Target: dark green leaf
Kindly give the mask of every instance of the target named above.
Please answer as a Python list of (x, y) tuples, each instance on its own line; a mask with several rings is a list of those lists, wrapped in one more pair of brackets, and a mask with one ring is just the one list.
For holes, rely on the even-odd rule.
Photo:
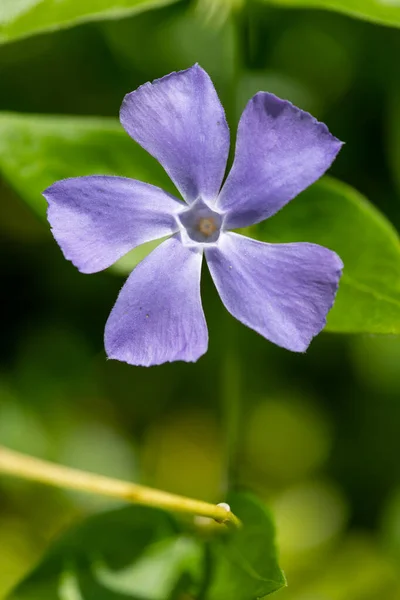
[(105, 513), (89, 519), (71, 530), (57, 543), (53, 546), (34, 572), (23, 581), (10, 596), (8, 600), (85, 600), (167, 600), (186, 573), (187, 587), (192, 583), (191, 572), (200, 564), (201, 548), (194, 539), (179, 534), (178, 526), (167, 514), (152, 508), (136, 506)]
[(243, 525), (240, 530), (231, 532), (228, 536), (215, 540), (211, 545), (211, 569), (212, 575), (210, 585), (205, 596), (206, 600), (221, 600), (226, 598), (230, 600), (254, 600), (262, 598), (283, 587), (286, 583), (284, 575), (278, 565), (274, 538), (275, 534), (271, 516), (263, 504), (251, 495), (243, 494), (232, 494), (229, 499), (229, 503), (232, 510), (242, 521)]

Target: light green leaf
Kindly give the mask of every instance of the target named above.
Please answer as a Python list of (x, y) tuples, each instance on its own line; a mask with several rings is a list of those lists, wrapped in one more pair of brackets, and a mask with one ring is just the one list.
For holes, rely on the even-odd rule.
[(114, 273), (125, 276), (126, 274), (131, 272), (137, 265), (140, 262), (161, 243), (168, 238), (160, 238), (162, 239), (155, 240), (148, 242), (144, 243), (130, 251), (116, 262), (111, 268)]
[(226, 598), (232, 600), (257, 600), (265, 597), (286, 585), (285, 577), (278, 564), (275, 543), (275, 532), (273, 522), (270, 514), (264, 505), (252, 495), (240, 493), (230, 494), (228, 501), (232, 510), (241, 520), (243, 525), (241, 529), (231, 532), (228, 536), (214, 540), (210, 547), (210, 552), (212, 564), (211, 569), (212, 575), (209, 587), (205, 595), (205, 600), (220, 600)]
[(317, 243), (336, 251), (344, 262), (344, 270), (335, 304), (328, 317), (328, 330), (339, 332), (400, 334), (400, 242), (397, 232), (381, 213), (359, 193), (349, 186), (327, 177), (310, 187), (275, 216), (254, 228), (254, 236), (266, 242), (284, 242), (305, 241)]
[(325, 9), (335, 11), (372, 22), (391, 26), (400, 27), (400, 0), (264, 0), (268, 3), (276, 5), (280, 7), (303, 8)]
[(57, 180), (77, 176), (98, 174), (126, 176), (149, 182), (171, 190), (172, 183), (159, 164), (130, 138), (123, 129), (117, 119), (101, 118), (24, 115), (9, 113), (0, 113), (0, 173), (38, 215), (45, 217), (47, 204), (42, 194), (43, 190)]
[[(0, 173), (16, 191), (40, 217), (46, 217), (47, 204), (41, 192), (58, 179), (95, 174), (125, 176), (151, 183), (179, 196), (171, 181), (157, 161), (146, 152), (127, 135), (117, 119), (77, 117), (25, 115), (10, 113), (0, 113)], [(110, 268), (114, 273), (126, 275), (153, 249), (163, 240), (159, 240), (138, 246)]]
[(121, 18), (156, 7), (170, 4), (176, 0), (32, 0), (1, 0), (0, 7), (0, 43), (6, 42), (45, 31), (53, 31), (89, 21)]
[(181, 579), (182, 573), (194, 571), (201, 565), (202, 555), (202, 548), (194, 539), (182, 535), (160, 541), (149, 546), (138, 560), (133, 564), (117, 572), (113, 571), (106, 565), (100, 564), (94, 565), (93, 572), (97, 580), (103, 587), (111, 592), (121, 593), (132, 596), (133, 595), (150, 600), (169, 600)]

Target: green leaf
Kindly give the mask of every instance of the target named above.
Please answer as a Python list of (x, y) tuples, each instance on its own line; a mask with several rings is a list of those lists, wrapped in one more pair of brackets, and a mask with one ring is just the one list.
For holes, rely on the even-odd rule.
[(298, 0), (265, 0), (267, 3), (276, 5), (280, 7), (324, 9), (340, 12), (354, 17), (377, 23), (396, 27), (400, 27), (400, 4), (395, 0)]
[(36, 569), (10, 595), (9, 600), (131, 600), (169, 600), (175, 589), (184, 583), (187, 591), (192, 584), (192, 573), (199, 577), (195, 570), (201, 563), (201, 546), (193, 539), (180, 534), (176, 523), (166, 513), (152, 508), (135, 506), (108, 512), (91, 518), (72, 529), (53, 546)]
[(328, 317), (328, 330), (339, 332), (400, 334), (400, 244), (397, 232), (381, 213), (359, 193), (349, 186), (327, 177), (310, 187), (275, 216), (254, 228), (249, 228), (249, 233), (266, 242), (286, 242), (305, 241), (317, 243), (336, 251), (344, 262), (344, 270), (335, 304)]
[(93, 571), (98, 582), (106, 589), (112, 592), (134, 595), (151, 600), (168, 600), (174, 592), (177, 586), (181, 587), (181, 581), (189, 581), (185, 575), (196, 571), (201, 564), (202, 548), (194, 539), (181, 535), (152, 544), (143, 554), (136, 563), (119, 572), (112, 571), (106, 565), (100, 564), (95, 565)]
[[(157, 161), (146, 152), (127, 135), (117, 119), (77, 117), (25, 115), (10, 113), (0, 113), (0, 173), (16, 191), (40, 217), (45, 218), (47, 204), (41, 192), (57, 180), (72, 177), (97, 174), (126, 176), (151, 183), (179, 196), (171, 181)], [(113, 273), (127, 275), (160, 241), (145, 243), (134, 249), (110, 268)]]
[(8, 600), (176, 600), (184, 597), (208, 600), (258, 600), (285, 585), (284, 576), (277, 563), (274, 541), (274, 529), (270, 515), (261, 503), (249, 495), (235, 494), (228, 499), (242, 521), (243, 527), (239, 530), (231, 530), (222, 525), (204, 526), (204, 535), (195, 537), (192, 526), (178, 522), (162, 511), (147, 507), (135, 506), (108, 512), (88, 519), (65, 534), (50, 550), (33, 572), (8, 596)]
[(176, 0), (46, 0), (1, 0), (0, 15), (0, 43), (6, 42), (46, 31), (52, 31), (72, 26), (81, 23), (100, 20), (121, 18), (156, 7), (172, 4)]
[(144, 243), (137, 247), (132, 250), (122, 257), (115, 263), (110, 267), (111, 271), (119, 275), (125, 275), (133, 270), (137, 265), (140, 262), (161, 243), (168, 238), (159, 239)]
[(115, 118), (100, 118), (24, 115), (9, 113), (0, 113), (0, 172), (11, 185), (39, 216), (45, 217), (47, 204), (42, 194), (43, 190), (57, 180), (69, 177), (98, 174), (126, 176), (149, 182), (170, 190), (172, 185), (170, 180), (159, 164), (129, 137)]
[(263, 504), (254, 497), (248, 494), (231, 494), (228, 500), (232, 511), (241, 519), (243, 525), (240, 530), (231, 532), (230, 535), (216, 540), (211, 544), (210, 551), (212, 564), (211, 568), (212, 574), (210, 585), (205, 596), (205, 600), (219, 600), (226, 598), (232, 600), (254, 600), (263, 598), (284, 586), (286, 582), (285, 577), (278, 565), (274, 538), (275, 532), (271, 516)]

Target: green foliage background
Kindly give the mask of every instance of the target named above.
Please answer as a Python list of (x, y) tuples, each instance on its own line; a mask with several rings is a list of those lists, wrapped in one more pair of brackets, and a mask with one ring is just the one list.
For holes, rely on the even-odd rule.
[[(397, 231), (400, 221), (400, 5), (379, 0), (313, 0), (158, 2), (143, 0), (0, 0), (0, 256), (3, 310), (0, 379), (0, 444), (60, 463), (143, 483), (214, 502), (225, 500), (227, 484), (226, 414), (238, 400), (242, 406), (233, 467), (235, 487), (252, 489), (270, 509), (276, 523), (280, 563), (290, 584), (276, 594), (287, 600), (391, 600), (400, 599), (400, 339), (400, 249)], [(246, 233), (267, 241), (313, 241), (337, 250), (345, 264), (345, 274), (325, 333), (316, 338), (306, 355), (295, 355), (273, 346), (226, 314), (204, 269), (203, 298), (210, 334), (210, 351), (196, 365), (170, 364), (148, 370), (105, 360), (102, 336), (106, 319), (126, 274), (151, 248), (141, 248), (104, 273), (85, 277), (64, 260), (48, 229), (41, 190), (58, 178), (105, 172), (131, 176), (174, 190), (161, 168), (126, 136), (116, 119), (123, 95), (144, 82), (197, 62), (210, 72), (227, 113), (233, 137), (243, 105), (258, 89), (274, 92), (324, 120), (335, 135), (346, 142), (328, 177), (314, 185), (275, 217)], [(128, 513), (143, 525), (140, 536), (121, 526), (115, 539), (105, 534), (96, 554), (97, 531), (111, 531), (121, 512), (111, 502), (4, 478), (0, 479), (0, 597), (40, 600), (110, 600), (134, 598), (138, 600), (190, 599), (191, 582), (212, 563), (215, 569), (201, 590), (203, 600), (252, 600), (282, 585), (273, 554), (270, 516), (253, 506), (249, 539), (211, 542), (201, 539), (206, 555), (187, 526), (162, 514)], [(235, 569), (238, 548), (256, 545), (266, 562), (253, 555), (246, 572)], [(45, 587), (12, 589), (47, 552), (47, 558), (34, 576)], [(83, 526), (52, 547), (53, 540), (63, 531), (100, 511)], [(76, 569), (77, 552), (68, 552), (70, 536), (73, 547), (88, 548), (81, 559), (90, 571)], [(93, 572), (107, 580), (108, 592), (96, 586)], [(253, 567), (262, 583), (256, 588)]]

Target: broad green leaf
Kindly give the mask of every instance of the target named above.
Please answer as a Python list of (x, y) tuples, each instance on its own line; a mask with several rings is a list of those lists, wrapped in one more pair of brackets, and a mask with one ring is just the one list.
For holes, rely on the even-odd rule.
[(400, 334), (400, 244), (397, 232), (381, 213), (360, 194), (350, 187), (331, 178), (326, 177), (310, 187), (275, 216), (254, 228), (254, 236), (266, 242), (294, 242), (304, 241), (317, 243), (336, 251), (344, 261), (344, 270), (335, 304), (328, 317), (328, 329), (337, 332)]
[(285, 577), (278, 565), (275, 544), (275, 532), (271, 516), (263, 504), (251, 495), (234, 493), (228, 499), (232, 510), (241, 520), (243, 525), (240, 530), (231, 532), (228, 536), (215, 540), (210, 547), (211, 573), (212, 573), (210, 585), (205, 595), (205, 600), (220, 600), (226, 598), (232, 600), (254, 600), (263, 598), (286, 585)]
[(160, 165), (128, 136), (117, 119), (77, 117), (25, 115), (9, 113), (0, 113), (0, 173), (38, 215), (45, 217), (47, 204), (42, 194), (43, 190), (57, 180), (69, 177), (98, 174), (126, 176), (149, 182), (162, 187), (171, 189), (172, 184)]
[(89, 21), (121, 18), (156, 7), (170, 4), (176, 0), (32, 0), (1, 0), (0, 7), (0, 43), (11, 41), (45, 31), (53, 31)]
[(96, 598), (104, 600), (167, 600), (184, 577), (187, 590), (191, 584), (191, 571), (193, 566), (201, 565), (201, 546), (193, 539), (179, 534), (177, 526), (167, 514), (155, 509), (136, 506), (108, 512), (88, 519), (68, 532), (52, 547), (39, 565), (9, 596), (9, 600), (84, 600)]
[[(130, 177), (157, 185), (173, 193), (178, 194), (169, 178), (158, 162), (133, 141), (125, 132), (117, 119), (77, 117), (25, 115), (8, 113), (0, 113), (0, 173), (39, 216), (45, 218), (47, 204), (41, 192), (57, 180), (77, 176), (99, 174), (116, 175)], [(120, 259), (111, 269), (115, 273), (126, 275), (153, 249), (158, 245), (160, 241), (145, 243)]]
[(372, 22), (391, 26), (400, 27), (400, 4), (399, 0), (265, 0), (267, 3), (276, 5), (280, 7), (325, 9), (335, 11)]
[(65, 534), (50, 550), (34, 571), (8, 596), (8, 600), (173, 600), (187, 598), (202, 598), (206, 600), (255, 600), (265, 597), (285, 584), (284, 576), (277, 563), (274, 541), (274, 529), (270, 515), (261, 503), (249, 495), (235, 494), (228, 500), (243, 522), (241, 530), (232, 530), (222, 525), (204, 529), (204, 535), (195, 537), (193, 527), (186, 522), (178, 522), (164, 512), (152, 508), (135, 506), (108, 512), (88, 519)]

